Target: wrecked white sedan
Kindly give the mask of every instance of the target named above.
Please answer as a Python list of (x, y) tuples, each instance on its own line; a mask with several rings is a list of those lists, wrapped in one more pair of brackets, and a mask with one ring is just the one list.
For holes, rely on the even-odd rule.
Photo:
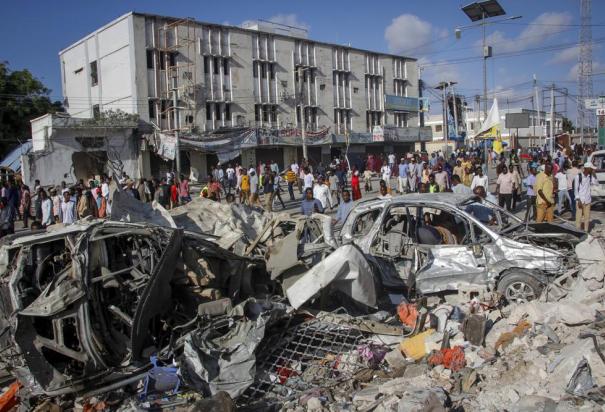
[(474, 196), (443, 194), (413, 194), (387, 199), (376, 199), (360, 203), (352, 210), (341, 230), (341, 242), (356, 244), (376, 269), (384, 289), (395, 289), (403, 287), (420, 294), (455, 291), (467, 285), (499, 291), (508, 301), (529, 300), (536, 298), (551, 278), (582, 262), (575, 250), (581, 247), (597, 248), (600, 257), (604, 252), (597, 240), (567, 224), (526, 223), (499, 207)]

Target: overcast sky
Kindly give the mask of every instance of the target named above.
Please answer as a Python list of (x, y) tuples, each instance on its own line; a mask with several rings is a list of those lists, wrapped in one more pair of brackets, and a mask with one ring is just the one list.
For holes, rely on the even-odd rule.
[[(312, 39), (395, 53), (418, 58), (422, 67), (422, 77), (431, 86), (442, 80), (459, 82), (457, 91), (469, 97), (482, 93), (481, 29), (462, 30), (462, 39), (457, 40), (453, 32), (457, 26), (468, 25), (469, 21), (459, 8), (467, 1), (449, 0), (320, 1), (314, 0), (238, 0), (221, 1), (170, 0), (39, 1), (19, 0), (3, 4), (3, 23), (0, 27), (0, 60), (7, 60), (13, 69), (28, 68), (45, 82), (56, 99), (61, 99), (60, 72), (58, 51), (122, 14), (132, 11), (146, 12), (179, 17), (191, 17), (205, 21), (238, 25), (247, 20), (262, 18), (307, 28)], [(488, 88), (497, 92), (501, 107), (506, 107), (506, 98), (511, 106), (530, 106), (531, 82), (534, 73), (542, 84), (556, 83), (557, 87), (567, 87), (572, 95), (576, 94), (576, 82), (579, 30), (579, 0), (499, 0), (509, 16), (523, 15), (521, 19), (488, 26), (488, 36), (496, 57), (488, 63)], [(594, 0), (593, 5), (593, 73), (605, 73), (605, 0)], [(605, 75), (594, 75), (594, 94), (605, 94)], [(570, 117), (575, 118), (574, 102), (569, 99)]]

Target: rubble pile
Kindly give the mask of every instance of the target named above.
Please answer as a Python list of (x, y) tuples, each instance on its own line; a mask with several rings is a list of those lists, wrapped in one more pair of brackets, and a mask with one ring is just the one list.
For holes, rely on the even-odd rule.
[[(337, 245), (321, 217), (299, 218), (265, 215), (236, 206), (227, 206), (202, 200), (187, 208), (168, 211), (133, 204), (119, 211), (123, 221), (91, 221), (51, 230), (38, 236), (15, 236), (0, 243), (0, 361), (4, 369), (0, 410), (101, 410), (256, 411), (279, 410), (298, 412), (312, 411), (569, 410), (602, 410), (605, 404), (605, 259), (603, 238), (586, 237), (575, 251), (576, 265), (548, 280), (538, 298), (507, 301), (502, 294), (483, 285), (467, 285), (451, 293), (422, 295), (409, 287), (394, 294), (381, 283), (373, 262), (354, 244)], [(154, 224), (140, 222), (153, 217)]]

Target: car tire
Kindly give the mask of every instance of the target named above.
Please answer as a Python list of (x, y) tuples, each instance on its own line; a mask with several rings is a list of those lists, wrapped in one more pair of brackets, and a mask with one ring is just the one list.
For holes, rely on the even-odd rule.
[(507, 270), (502, 273), (496, 289), (504, 298), (509, 303), (516, 302), (520, 303), (527, 302), (537, 299), (540, 295), (545, 285), (530, 271), (522, 269), (514, 269), (510, 270)]

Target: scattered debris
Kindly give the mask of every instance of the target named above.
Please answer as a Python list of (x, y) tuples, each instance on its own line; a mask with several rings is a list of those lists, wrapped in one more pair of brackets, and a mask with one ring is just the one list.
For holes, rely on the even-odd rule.
[[(605, 255), (602, 240), (579, 233), (566, 225), (519, 225), (497, 207), (497, 225), (463, 232), (467, 206), (477, 204), (477, 199), (435, 196), (430, 204), (422, 195), (359, 204), (343, 227), (343, 237), (337, 240), (325, 215), (296, 218), (278, 214), (268, 215), (242, 206), (224, 205), (202, 199), (169, 211), (119, 198), (114, 206), (121, 221), (87, 221), (66, 227), (55, 227), (43, 233), (14, 235), (0, 242), (0, 363), (6, 368), (0, 410), (19, 405), (23, 410), (141, 410), (150, 409), (235, 411), (281, 410), (286, 411), (502, 410), (599, 409), (605, 405), (605, 358), (602, 350), (605, 334)], [(450, 228), (452, 239), (466, 232), (456, 245), (422, 245), (414, 239), (425, 208), (431, 223), (462, 222), (462, 226)]]

